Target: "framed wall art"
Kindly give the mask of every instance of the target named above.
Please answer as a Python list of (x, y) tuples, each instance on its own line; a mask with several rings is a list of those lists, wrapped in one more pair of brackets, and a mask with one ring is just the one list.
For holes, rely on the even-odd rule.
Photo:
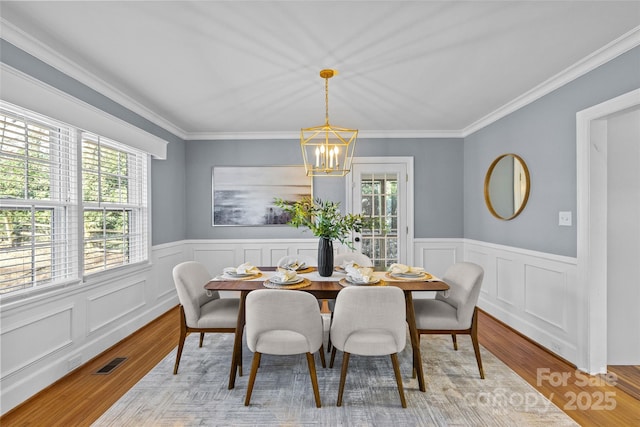
[(281, 209), (275, 206), (274, 199), (279, 198), (286, 200), (295, 201), (312, 196), (312, 177), (307, 177), (304, 166), (255, 166), (247, 167), (215, 166), (212, 171), (212, 226), (253, 226), (284, 225), (290, 219)]

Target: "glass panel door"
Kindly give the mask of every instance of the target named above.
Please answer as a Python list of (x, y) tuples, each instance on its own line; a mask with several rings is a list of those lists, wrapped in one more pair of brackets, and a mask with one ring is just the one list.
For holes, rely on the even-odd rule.
[(393, 263), (402, 262), (406, 259), (407, 230), (406, 207), (406, 164), (382, 164), (378, 163), (356, 164), (354, 159), (354, 164), (352, 168), (352, 205), (354, 213), (360, 213), (372, 219), (372, 226), (355, 235), (353, 241), (355, 248), (371, 258), (376, 269), (385, 269)]

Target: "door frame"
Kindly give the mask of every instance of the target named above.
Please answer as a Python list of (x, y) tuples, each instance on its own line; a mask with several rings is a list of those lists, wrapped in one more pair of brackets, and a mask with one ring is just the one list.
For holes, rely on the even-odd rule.
[(577, 281), (579, 285), (578, 306), (579, 326), (578, 343), (579, 355), (578, 368), (592, 374), (607, 373), (607, 201), (607, 119), (613, 115), (638, 108), (640, 104), (640, 88), (581, 111), (576, 114), (577, 137), (576, 141), (577, 155)]
[[(352, 160), (352, 172), (353, 170), (353, 164), (401, 164), (405, 166), (406, 170), (406, 201), (404, 209), (405, 213), (406, 235), (404, 252), (406, 255), (405, 263), (409, 265), (413, 265), (414, 255), (414, 164), (414, 158), (410, 156), (402, 157), (391, 156), (389, 157), (354, 157)], [(349, 173), (345, 182), (345, 186), (346, 206), (347, 212), (353, 212), (353, 188), (354, 184), (353, 177), (353, 173)]]

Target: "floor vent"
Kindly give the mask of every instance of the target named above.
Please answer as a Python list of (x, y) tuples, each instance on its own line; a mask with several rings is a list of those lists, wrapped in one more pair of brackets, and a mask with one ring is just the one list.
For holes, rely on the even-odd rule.
[(114, 369), (127, 359), (126, 357), (119, 357), (112, 360), (97, 371), (96, 370), (95, 374), (107, 374), (111, 373)]

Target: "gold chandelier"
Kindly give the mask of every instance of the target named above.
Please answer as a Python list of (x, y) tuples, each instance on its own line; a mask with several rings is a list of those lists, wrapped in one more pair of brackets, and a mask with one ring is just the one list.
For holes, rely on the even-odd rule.
[(335, 69), (322, 69), (319, 76), (325, 79), (325, 125), (301, 129), (301, 147), (307, 176), (344, 176), (350, 171), (358, 130), (338, 127), (329, 124), (328, 101), (328, 79), (338, 73)]

